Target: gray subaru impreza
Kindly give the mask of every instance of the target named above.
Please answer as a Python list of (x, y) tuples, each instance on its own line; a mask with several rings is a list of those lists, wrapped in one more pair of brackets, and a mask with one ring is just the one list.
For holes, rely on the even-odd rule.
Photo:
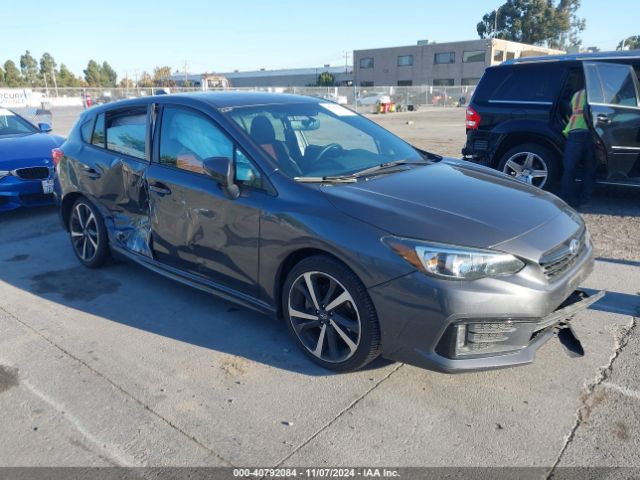
[(418, 150), (361, 115), (326, 100), (277, 94), (217, 93), (148, 97), (99, 106), (83, 113), (63, 146), (53, 152), (57, 173), (55, 189), (61, 217), (78, 260), (91, 269), (104, 265), (109, 256), (127, 259), (168, 277), (251, 308), (282, 318), (302, 351), (321, 366), (337, 371), (356, 370), (380, 356), (449, 373), (513, 366), (531, 362), (538, 347), (557, 333), (578, 353), (581, 347), (571, 330), (569, 320), (603, 295), (587, 296), (577, 288), (593, 268), (593, 247), (581, 216), (556, 197), (498, 172)]

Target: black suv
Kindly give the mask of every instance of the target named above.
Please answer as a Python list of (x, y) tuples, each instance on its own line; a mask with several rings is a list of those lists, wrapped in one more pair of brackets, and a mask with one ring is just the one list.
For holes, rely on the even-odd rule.
[(565, 140), (562, 131), (571, 114), (570, 100), (576, 91), (586, 87), (588, 100), (587, 118), (596, 140), (598, 161), (598, 183), (640, 186), (640, 88), (638, 80), (640, 73), (640, 51), (630, 51), (541, 57), (512, 60), (486, 70), (467, 109), (466, 123), (467, 141), (462, 153), (467, 160), (492, 167), (538, 187), (553, 190), (562, 174), (562, 155)]

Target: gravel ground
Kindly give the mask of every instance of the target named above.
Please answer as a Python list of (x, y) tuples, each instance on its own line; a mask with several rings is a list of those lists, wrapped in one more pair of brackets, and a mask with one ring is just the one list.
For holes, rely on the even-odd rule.
[[(580, 208), (580, 212), (586, 220), (596, 248), (596, 254), (603, 259), (632, 262), (640, 262), (640, 189), (599, 186), (591, 205)], [(434, 109), (388, 115), (371, 115), (370, 118), (415, 145), (442, 155), (458, 157), (465, 142), (464, 119), (464, 109), (438, 109)]]

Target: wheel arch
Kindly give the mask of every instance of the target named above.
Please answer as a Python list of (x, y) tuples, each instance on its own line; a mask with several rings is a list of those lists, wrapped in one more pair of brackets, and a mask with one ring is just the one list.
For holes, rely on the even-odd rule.
[(503, 138), (499, 143), (492, 157), (492, 167), (497, 169), (501, 160), (506, 153), (513, 148), (519, 145), (528, 144), (536, 144), (549, 149), (556, 155), (561, 158), (563, 151), (562, 147), (557, 142), (546, 135), (538, 132), (512, 132), (507, 134), (503, 134)]
[(305, 247), (293, 251), (288, 254), (281, 263), (276, 273), (276, 277), (274, 283), (274, 303), (276, 306), (276, 314), (279, 319), (283, 319), (281, 297), (284, 284), (289, 273), (298, 263), (307, 258), (315, 256), (327, 256), (341, 263), (351, 270), (358, 278), (360, 278), (354, 270), (342, 259), (327, 250), (317, 247)]
[(65, 195), (62, 200), (60, 206), (60, 213), (65, 230), (69, 231), (69, 219), (72, 207), (76, 201), (80, 198), (87, 198), (82, 193), (78, 192), (70, 192)]

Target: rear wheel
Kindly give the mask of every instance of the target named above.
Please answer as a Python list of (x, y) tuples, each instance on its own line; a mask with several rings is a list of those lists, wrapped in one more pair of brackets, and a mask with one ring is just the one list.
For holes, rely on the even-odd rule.
[(283, 312), (287, 325), (303, 352), (315, 362), (325, 368), (341, 372), (357, 370), (375, 359), (380, 353), (380, 334), (378, 321), (374, 306), (364, 286), (353, 272), (340, 262), (328, 256), (314, 256), (304, 260), (294, 267), (287, 277), (283, 291)]
[(95, 207), (86, 198), (80, 198), (74, 203), (69, 216), (69, 231), (74, 252), (82, 264), (90, 268), (97, 268), (103, 265), (109, 256), (108, 240), (105, 226), (102, 217)]
[(515, 147), (506, 152), (499, 162), (498, 169), (522, 182), (547, 190), (553, 190), (556, 186), (559, 179), (560, 171), (560, 162), (557, 155), (548, 148), (537, 144), (523, 144)]

